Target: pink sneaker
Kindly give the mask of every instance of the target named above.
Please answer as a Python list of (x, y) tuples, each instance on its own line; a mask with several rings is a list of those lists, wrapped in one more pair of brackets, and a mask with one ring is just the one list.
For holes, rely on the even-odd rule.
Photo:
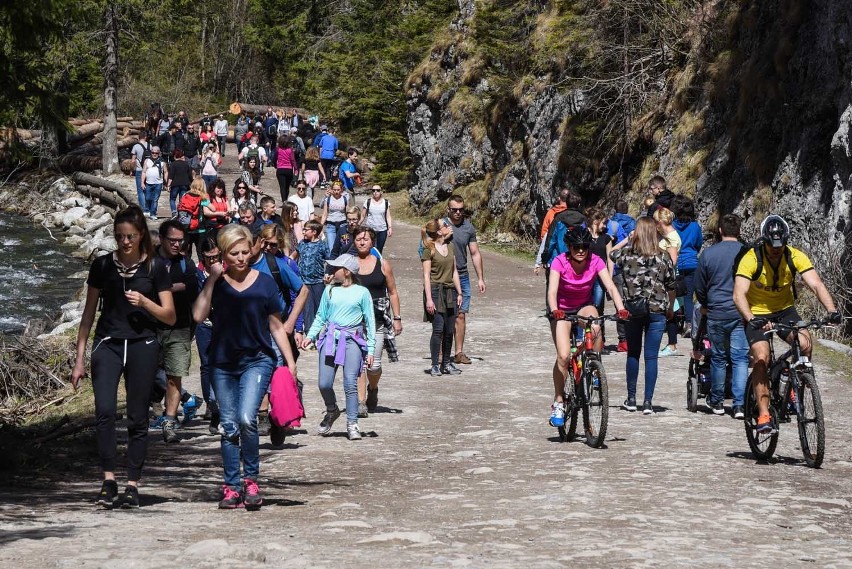
[(243, 501), (241, 494), (227, 485), (223, 485), (223, 498), (219, 503), (219, 509), (234, 509), (242, 507)]
[(243, 502), (247, 510), (258, 510), (261, 508), (263, 501), (258, 484), (253, 480), (249, 479), (245, 479), (243, 483), (244, 487), (244, 495)]

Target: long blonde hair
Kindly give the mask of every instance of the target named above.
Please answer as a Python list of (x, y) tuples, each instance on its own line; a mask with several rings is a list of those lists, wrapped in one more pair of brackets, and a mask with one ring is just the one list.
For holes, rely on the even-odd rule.
[(207, 190), (206, 182), (200, 177), (196, 177), (191, 183), (188, 193), (198, 196), (203, 197), (201, 198), (210, 200)]
[(660, 254), (659, 243), (659, 238), (654, 220), (649, 217), (640, 217), (636, 223), (636, 227), (629, 240), (629, 244), (633, 252), (644, 257), (652, 257)]
[(441, 222), (438, 218), (428, 221), (421, 229), (421, 236), (424, 247), (429, 248), (433, 253), (435, 250), (435, 240), (438, 236), (438, 232), (441, 226)]

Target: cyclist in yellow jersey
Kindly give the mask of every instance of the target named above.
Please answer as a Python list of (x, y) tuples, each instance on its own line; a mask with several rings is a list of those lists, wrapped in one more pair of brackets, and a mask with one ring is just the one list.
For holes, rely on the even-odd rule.
[[(770, 215), (761, 223), (761, 234), (762, 268), (754, 248), (743, 255), (735, 269), (735, 278), (733, 299), (746, 324), (745, 328), (753, 366), (754, 394), (758, 404), (759, 412), (757, 428), (759, 432), (771, 431), (773, 427), (769, 413), (769, 393), (767, 372), (769, 359), (769, 346), (765, 332), (771, 329), (773, 324), (801, 320), (795, 308), (794, 283), (795, 273), (801, 274), (803, 281), (814, 293), (829, 313), (831, 323), (841, 323), (842, 317), (836, 310), (833, 299), (808, 258), (803, 252), (787, 245), (790, 233), (788, 223), (778, 215)], [(802, 355), (810, 357), (812, 344), (809, 333), (804, 329), (798, 333)], [(791, 335), (782, 339), (790, 343)]]

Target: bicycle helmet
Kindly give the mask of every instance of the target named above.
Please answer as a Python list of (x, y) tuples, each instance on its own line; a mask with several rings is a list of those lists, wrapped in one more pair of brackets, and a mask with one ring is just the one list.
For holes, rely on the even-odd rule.
[(589, 246), (592, 242), (592, 236), (590, 232), (587, 228), (580, 226), (570, 226), (565, 234), (564, 241), (567, 246), (578, 245), (584, 245)]
[(789, 226), (783, 218), (777, 215), (769, 215), (762, 221), (760, 229), (761, 235), (767, 245), (774, 247), (781, 247), (786, 246), (789, 238), (790, 232)]

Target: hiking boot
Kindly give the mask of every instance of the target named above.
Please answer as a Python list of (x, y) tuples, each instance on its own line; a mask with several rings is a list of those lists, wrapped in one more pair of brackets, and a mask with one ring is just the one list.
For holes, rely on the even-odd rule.
[(223, 487), (223, 499), (219, 502), (218, 507), (220, 509), (235, 509), (241, 507), (243, 503), (242, 494), (229, 486), (225, 485)]
[(337, 419), (341, 413), (339, 409), (335, 408), (336, 409), (330, 411), (326, 411), (326, 413), (318, 428), (318, 435), (324, 435), (328, 434), (331, 430), (333, 424)]
[(117, 496), (117, 482), (114, 480), (104, 480), (102, 486), (100, 493), (96, 502), (96, 504), (104, 508), (110, 509), (114, 507)]
[(444, 364), (440, 369), (441, 375), (457, 375), (462, 373), (460, 369), (456, 367), (454, 363), (451, 361)]
[(177, 425), (175, 420), (171, 419), (164, 419), (162, 426), (163, 440), (167, 443), (173, 443), (178, 442), (178, 436), (176, 432)]
[(358, 415), (357, 413), (358, 418), (368, 418), (369, 415), (367, 406), (365, 401), (362, 401), (358, 403)]
[(430, 372), (429, 372), (431, 376), (436, 377), (441, 376), (442, 374), (440, 369), (439, 366), (435, 365), (433, 367), (432, 365)]
[(565, 423), (565, 411), (564, 404), (560, 402), (554, 402), (552, 405), (552, 411), (549, 420), (549, 424), (553, 427), (563, 427)]
[(459, 351), (454, 357), (454, 362), (457, 364), (463, 364), (467, 365), (472, 363), (471, 359), (464, 353)]
[(745, 414), (744, 413), (744, 407), (740, 405), (737, 405), (733, 406), (732, 411), (733, 418), (738, 419), (744, 419)]
[(628, 397), (621, 406), (626, 410), (633, 412), (637, 410), (637, 407), (635, 398)]
[(214, 435), (219, 434), (220, 413), (217, 411), (215, 412), (211, 412), (210, 422), (208, 426), (208, 430), (210, 434)]
[(279, 426), (273, 423), (271, 426), (269, 435), (271, 444), (277, 446), (282, 445), (286, 438), (287, 429), (285, 427)]
[(378, 402), (378, 387), (374, 388), (367, 387), (366, 407), (369, 413), (375, 413), (377, 408)]
[(243, 503), (247, 511), (256, 511), (261, 508), (263, 501), (258, 484), (253, 480), (247, 478), (243, 482)]
[(350, 441), (357, 440), (362, 440), (362, 435), (360, 431), (357, 423), (347, 423), (347, 436)]
[(271, 423), (269, 417), (268, 411), (260, 411), (257, 416), (257, 424), (258, 436), (266, 436), (269, 434), (271, 427)]
[(720, 401), (721, 402), (713, 403), (708, 402), (708, 406), (715, 415), (724, 415), (725, 413), (724, 407), (724, 403)]
[(617, 346), (617, 352), (618, 352), (622, 353), (627, 352), (628, 348), (626, 339), (620, 339)]
[(189, 399), (182, 404), (183, 416), (182, 425), (187, 425), (196, 415), (199, 407), (197, 398), (192, 394)]
[(756, 432), (766, 434), (772, 433), (774, 429), (771, 416), (772, 415), (766, 414), (759, 416), (756, 425)]
[(158, 430), (162, 430), (165, 419), (165, 415), (158, 415), (154, 420), (149, 423), (149, 430), (154, 431)]
[(643, 402), (643, 414), (648, 415), (652, 415), (655, 413), (653, 407), (652, 402), (648, 400), (647, 400)]
[(140, 507), (140, 504), (138, 492), (138, 488), (135, 486), (128, 485), (123, 494), (119, 499), (120, 509), (136, 509)]

